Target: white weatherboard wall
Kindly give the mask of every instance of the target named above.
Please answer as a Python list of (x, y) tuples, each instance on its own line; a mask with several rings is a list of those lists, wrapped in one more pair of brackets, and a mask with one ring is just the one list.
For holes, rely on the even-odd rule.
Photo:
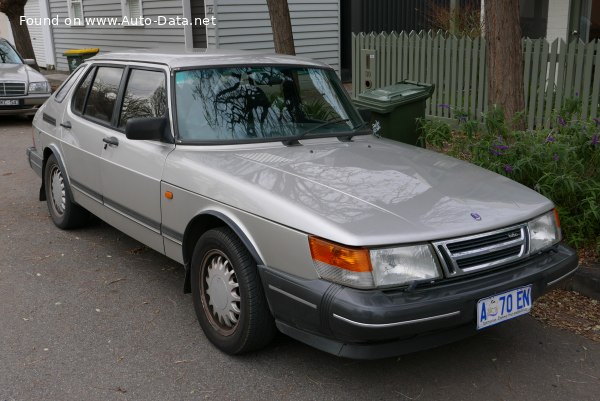
[[(226, 48), (233, 49), (274, 51), (272, 30), (266, 0), (205, 0), (207, 16), (215, 16), (217, 25), (213, 27), (209, 25), (207, 29), (207, 47), (212, 48)], [(297, 56), (312, 58), (327, 63), (339, 71), (340, 65), (340, 25), (339, 21), (340, 11), (339, 0), (288, 0), (292, 22), (292, 26)]]
[[(44, 26), (36, 23), (28, 26), (30, 37), (37, 63), (41, 67), (46, 68), (47, 64), (46, 54), (45, 50), (46, 46), (44, 42), (43, 32)], [(25, 6), (25, 16), (29, 18), (41, 18), (40, 4), (38, 0), (29, 0)]]
[(550, 44), (557, 38), (565, 40), (568, 40), (568, 33), (570, 5), (570, 0), (549, 0), (548, 9), (547, 29), (546, 38)]
[[(50, 14), (54, 17), (58, 14), (61, 25), (53, 27), (53, 36), (58, 70), (68, 70), (66, 59), (62, 54), (67, 50), (98, 47), (102, 51), (117, 51), (135, 48), (179, 48), (184, 49), (185, 43), (183, 26), (161, 26), (155, 25), (138, 27), (122, 26), (66, 26), (62, 23), (68, 15), (67, 0), (50, 0)], [(183, 15), (182, 0), (142, 0), (142, 15), (156, 21), (161, 16), (174, 18)], [(84, 18), (91, 17), (122, 17), (121, 1), (117, 0), (82, 0)]]
[(9, 21), (7, 16), (3, 13), (0, 13), (0, 38), (3, 38), (7, 40), (11, 43), (14, 44), (14, 39), (12, 33), (12, 29)]

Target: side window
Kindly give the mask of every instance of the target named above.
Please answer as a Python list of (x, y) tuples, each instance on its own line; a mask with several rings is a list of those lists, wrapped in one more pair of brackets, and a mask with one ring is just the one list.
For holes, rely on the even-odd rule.
[(167, 105), (166, 80), (164, 72), (132, 69), (125, 91), (118, 127), (124, 127), (129, 119), (133, 117), (161, 117), (167, 115)]
[(94, 118), (107, 123), (111, 123), (117, 99), (119, 87), (123, 71), (123, 67), (98, 67), (84, 111), (84, 116)]
[(73, 73), (68, 78), (57, 91), (54, 98), (58, 103), (62, 102), (70, 90), (77, 81), (82, 74), (85, 69), (85, 66), (80, 67)]
[(89, 88), (94, 75), (94, 68), (91, 68), (88, 73), (85, 79), (81, 83), (74, 94), (73, 99), (72, 107), (73, 111), (80, 115), (83, 111), (83, 108), (88, 91)]

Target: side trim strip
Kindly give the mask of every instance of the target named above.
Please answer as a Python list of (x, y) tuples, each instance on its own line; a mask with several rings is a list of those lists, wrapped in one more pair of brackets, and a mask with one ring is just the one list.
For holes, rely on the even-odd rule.
[(84, 194), (100, 203), (103, 203), (103, 199), (101, 195), (88, 187), (82, 184), (75, 180), (71, 179), (70, 178), (70, 183), (72, 188), (76, 189)]
[(460, 315), (461, 311), (455, 311), (449, 313), (417, 319), (405, 321), (390, 323), (376, 324), (372, 324), (357, 322), (335, 314), (333, 314), (333, 317), (359, 327), (380, 328), (400, 326), (413, 324), (425, 322), (433, 320), (442, 319), (454, 316)]
[(167, 238), (179, 244), (180, 245), (182, 245), (183, 239), (183, 235), (179, 233), (174, 230), (167, 227), (163, 225), (161, 228), (162, 230), (162, 235)]
[(270, 284), (269, 283), (269, 288), (296, 301), (308, 306), (316, 310), (318, 306), (305, 300), (301, 298), (287, 292), (281, 289)]
[(546, 286), (550, 286), (560, 281), (574, 273), (579, 267), (579, 264), (577, 267), (569, 272), (558, 278), (552, 281), (547, 283)]
[(160, 223), (141, 215), (138, 213), (109, 199), (104, 198), (104, 205), (110, 209), (144, 226), (159, 234), (160, 234)]
[(182, 246), (182, 242), (175, 239), (167, 235), (163, 232), (162, 237), (180, 246)]

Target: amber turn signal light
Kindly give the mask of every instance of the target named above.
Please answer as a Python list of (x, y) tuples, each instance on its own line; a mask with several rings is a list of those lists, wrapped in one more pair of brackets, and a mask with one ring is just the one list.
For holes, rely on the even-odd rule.
[(165, 194), (164, 194), (167, 199), (173, 199), (173, 193), (169, 191), (166, 191)]
[(560, 221), (559, 214), (556, 208), (553, 209), (553, 210), (556, 223), (558, 229), (559, 228), (560, 230), (561, 226)]
[(355, 272), (371, 272), (372, 269), (369, 252), (366, 248), (360, 248), (348, 247), (311, 236), (309, 236), (309, 242), (311, 253), (313, 260), (325, 263), (329, 265)]

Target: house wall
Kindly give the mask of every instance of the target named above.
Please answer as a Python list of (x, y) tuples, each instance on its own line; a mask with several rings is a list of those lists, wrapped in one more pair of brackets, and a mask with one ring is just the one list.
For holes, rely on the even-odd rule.
[[(210, 18), (213, 14), (216, 18), (216, 27), (208, 26), (207, 31), (207, 47), (212, 48), (227, 48), (249, 50), (261, 50), (270, 52), (274, 51), (272, 31), (266, 0), (206, 0), (206, 13)], [(340, 67), (340, 11), (339, 0), (289, 0), (289, 4), (296, 51), (297, 55), (316, 59), (331, 65), (338, 71)]]
[(556, 38), (560, 38), (564, 40), (568, 40), (568, 35), (570, 3), (570, 0), (549, 0), (546, 39), (550, 42), (554, 41)]
[[(47, 64), (43, 34), (44, 25), (33, 24), (28, 26), (30, 37), (35, 56), (38, 66), (46, 68)], [(32, 18), (41, 18), (40, 1), (38, 0), (29, 0), (25, 6), (25, 16)]]
[[(108, 26), (90, 25), (81, 27), (63, 25), (64, 20), (68, 15), (67, 0), (50, 0), (50, 14), (54, 17), (58, 14), (60, 24), (53, 27), (53, 36), (58, 70), (68, 70), (66, 59), (62, 54), (69, 49), (93, 48), (97, 47), (104, 51), (117, 51), (135, 48), (179, 47), (184, 49), (184, 31), (183, 26), (159, 26), (155, 24), (143, 27), (117, 26)], [(144, 17), (150, 18), (155, 21), (161, 16), (174, 18), (183, 16), (182, 0), (143, 0), (142, 5)], [(83, 0), (83, 8), (84, 18), (93, 17), (122, 17), (122, 13), (120, 0)]]

